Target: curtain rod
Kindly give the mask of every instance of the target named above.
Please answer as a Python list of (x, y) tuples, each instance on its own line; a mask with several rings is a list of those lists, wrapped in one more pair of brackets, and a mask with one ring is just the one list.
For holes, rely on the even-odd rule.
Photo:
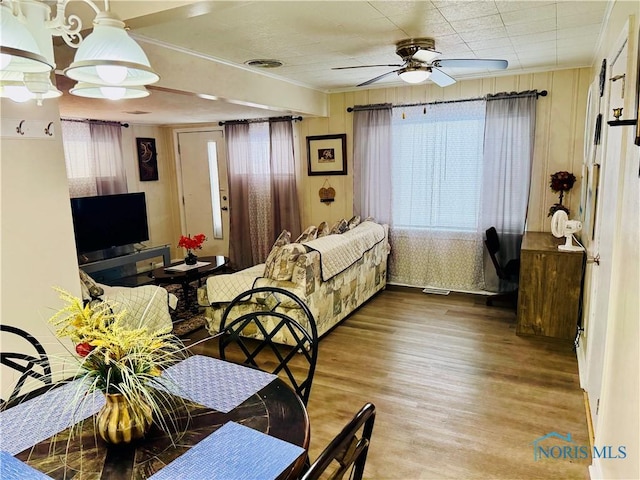
[(275, 117), (255, 119), (232, 120), (228, 121), (220, 121), (219, 126), (240, 124), (259, 123), (271, 122), (286, 121), (302, 121), (304, 117), (300, 116), (285, 116), (281, 117)]
[(123, 123), (115, 121), (96, 120), (92, 119), (69, 119), (61, 118), (61, 121), (70, 122), (83, 123), (106, 124), (118, 125), (122, 127), (126, 128), (130, 127), (128, 123)]
[(519, 92), (503, 92), (495, 94), (489, 94), (485, 96), (465, 99), (436, 101), (423, 103), (399, 104), (395, 105), (387, 103), (381, 104), (361, 105), (357, 105), (347, 108), (347, 112), (382, 109), (385, 108), (394, 108), (432, 105), (439, 104), (456, 103), (483, 100), (495, 100), (499, 99), (523, 97), (535, 95), (537, 99), (541, 96), (544, 97), (548, 95), (548, 91), (546, 90), (539, 91), (535, 90)]

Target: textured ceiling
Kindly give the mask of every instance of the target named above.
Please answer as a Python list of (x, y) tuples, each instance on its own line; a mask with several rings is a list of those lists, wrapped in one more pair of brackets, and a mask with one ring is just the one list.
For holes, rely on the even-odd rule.
[[(445, 69), (446, 73), (459, 80), (463, 79), (591, 66), (608, 6), (606, 1), (449, 1), (283, 1), (215, 1), (193, 2), (162, 11), (131, 17), (141, 12), (133, 8), (142, 2), (115, 2), (113, 7), (126, 21), (131, 33), (144, 46), (149, 43), (166, 46), (173, 54), (177, 51), (248, 69), (243, 63), (252, 59), (277, 59), (284, 63), (281, 68), (261, 69), (266, 75), (323, 91), (343, 91), (395, 68), (383, 67), (331, 70), (335, 67), (403, 63), (395, 53), (395, 43), (406, 38), (432, 37), (443, 58), (497, 58), (509, 60), (509, 69), (497, 72), (471, 69)], [(264, 116), (266, 112), (231, 103), (206, 101), (192, 95), (154, 91), (149, 98), (135, 101), (134, 107), (117, 108), (119, 112), (138, 110), (151, 112), (133, 117), (120, 113), (122, 119), (132, 121), (171, 123), (213, 121)], [(80, 116), (93, 111), (93, 118), (114, 107), (91, 106), (78, 99), (68, 99), (66, 94), (60, 105), (63, 115)], [(387, 86), (403, 84), (396, 75), (391, 75), (372, 86)], [(185, 75), (199, 75), (196, 70)]]

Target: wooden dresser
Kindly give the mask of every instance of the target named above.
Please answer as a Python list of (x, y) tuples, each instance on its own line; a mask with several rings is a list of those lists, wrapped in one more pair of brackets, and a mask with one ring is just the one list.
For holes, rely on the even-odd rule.
[(524, 232), (521, 251), (516, 334), (521, 335), (535, 335), (568, 339), (573, 339), (576, 334), (580, 308), (582, 279), (584, 264), (584, 251), (576, 252), (566, 252), (558, 250), (557, 246), (564, 243), (565, 239), (557, 239), (547, 232)]

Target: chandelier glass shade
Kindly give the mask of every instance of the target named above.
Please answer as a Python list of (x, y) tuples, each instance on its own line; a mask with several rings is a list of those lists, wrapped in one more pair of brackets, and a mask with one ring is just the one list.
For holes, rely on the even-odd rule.
[(150, 94), (143, 86), (159, 81), (159, 75), (153, 70), (147, 57), (142, 49), (126, 32), (124, 23), (114, 14), (108, 11), (108, 0), (104, 0), (106, 11), (102, 11), (90, 0), (83, 0), (96, 12), (93, 31), (83, 39), (80, 32), (82, 26), (76, 14), (65, 18), (65, 9), (70, 0), (57, 0), (54, 19), (51, 14), (53, 3), (40, 0), (3, 0), (0, 6), (1, 19), (0, 42), (0, 96), (22, 101), (34, 98), (41, 104), (42, 99), (52, 98), (62, 95), (51, 83), (50, 72), (55, 68), (51, 36), (61, 35), (67, 45), (78, 48), (73, 62), (63, 71), (66, 76), (78, 82), (69, 92), (74, 95), (114, 100), (146, 97)]
[(50, 72), (54, 67), (41, 52), (33, 36), (29, 31), (26, 26), (22, 24), (18, 18), (14, 16), (9, 6), (4, 3), (0, 6), (0, 71), (23, 72)]
[(150, 92), (143, 86), (128, 86), (106, 85), (102, 85), (83, 82), (78, 82), (75, 86), (71, 88), (69, 92), (74, 95), (87, 98), (104, 99), (114, 100), (143, 98), (149, 96)]
[(77, 81), (96, 84), (127, 86), (140, 86), (154, 83), (159, 80), (159, 75), (152, 70), (149, 61), (141, 47), (124, 30), (125, 24), (109, 12), (100, 12), (94, 21), (94, 30), (80, 45), (77, 51), (73, 62), (64, 72), (66, 76)]

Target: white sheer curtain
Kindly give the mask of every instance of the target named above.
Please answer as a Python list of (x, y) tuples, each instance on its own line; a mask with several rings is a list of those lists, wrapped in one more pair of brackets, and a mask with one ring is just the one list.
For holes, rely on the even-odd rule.
[(389, 283), (465, 291), (478, 291), (482, 285), (482, 238), (477, 231), (481, 191), (485, 102), (479, 100), (410, 107), (397, 107), (393, 109), (392, 204), (392, 218), (390, 232), (391, 254), (389, 264)]
[[(500, 240), (499, 262), (504, 265), (507, 260), (519, 257), (521, 241), (524, 230), (529, 195), (535, 131), (537, 93), (533, 91), (505, 98), (499, 95), (487, 99), (484, 144), (484, 162), (479, 233), (483, 235), (486, 229), (492, 226), (496, 227)], [(501, 286), (490, 259), (485, 251), (484, 274), (485, 290), (498, 291), (509, 287), (505, 285)]]
[(230, 262), (237, 268), (245, 268), (265, 261), (275, 239), (282, 229), (287, 229), (297, 236), (300, 229), (300, 217), (297, 196), (295, 192), (295, 173), (291, 120), (270, 123), (266, 122), (250, 123), (227, 123), (225, 129), (228, 157), (230, 226)]
[(72, 121), (62, 120), (62, 134), (70, 196), (75, 197), (127, 193), (127, 185), (122, 152), (121, 127), (116, 124), (94, 124), (87, 122)]
[(354, 213), (364, 218), (371, 216), (381, 223), (391, 224), (391, 207), (392, 185), (390, 181), (392, 168), (391, 131), (392, 110), (390, 104), (375, 109), (361, 110), (355, 110), (354, 116)]

